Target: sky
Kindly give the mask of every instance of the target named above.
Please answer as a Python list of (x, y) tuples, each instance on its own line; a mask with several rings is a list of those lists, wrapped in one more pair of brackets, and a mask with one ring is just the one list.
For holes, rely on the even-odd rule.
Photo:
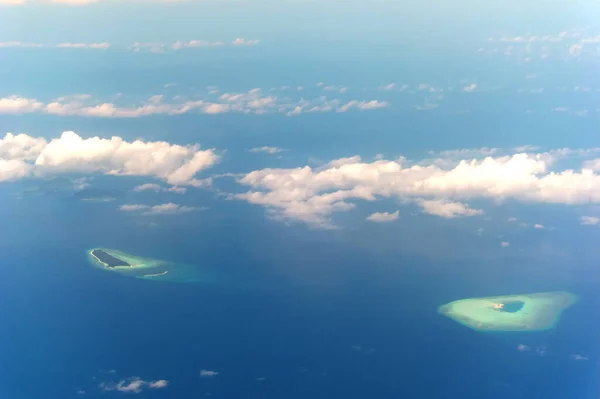
[[(123, 204), (118, 209), (127, 212), (147, 207), (178, 212), (177, 194), (195, 190), (208, 190), (226, 201), (242, 201), (264, 209), (267, 219), (321, 229), (337, 229), (336, 216), (357, 211), (361, 203), (389, 202), (364, 219), (376, 224), (400, 219), (399, 206), (413, 206), (418, 212), (447, 219), (485, 216), (485, 206), (499, 207), (506, 202), (553, 205), (584, 212), (585, 206), (598, 202), (599, 161), (595, 132), (598, 92), (595, 69), (600, 56), (600, 31), (594, 17), (595, 2), (459, 2), (447, 7), (434, 2), (403, 4), (391, 1), (346, 3), (301, 1), (274, 2), (216, 1), (151, 2), (145, 5), (143, 15), (136, 1), (24, 1), (3, 2), (0, 33), (1, 80), (0, 116), (5, 132), (0, 144), (0, 178), (7, 183), (59, 175), (71, 175), (85, 187), (94, 175), (142, 176), (148, 180), (133, 191), (169, 192), (175, 195), (166, 204)], [(589, 225), (595, 215), (582, 214)]]
[[(23, 217), (25, 227), (48, 214), (69, 215), (69, 206), (28, 202), (33, 193), (59, 193), (77, 201), (72, 213), (98, 212), (95, 221), (112, 220), (131, 235), (161, 229), (180, 237), (193, 234), (192, 224), (206, 232), (225, 220), (239, 230), (238, 240), (254, 226), (286, 248), (294, 239), (345, 245), (375, 254), (401, 253), (433, 260), (540, 262), (596, 262), (600, 220), (600, 147), (598, 143), (600, 38), (600, 1), (414, 1), (209, 0), (165, 1), (106, 0), (0, 0), (0, 217)], [(101, 391), (136, 393), (170, 389), (171, 381), (130, 376), (101, 383)], [(576, 268), (553, 269), (553, 281), (577, 281)], [(3, 228), (0, 237), (11, 243), (26, 235)], [(203, 368), (201, 378), (218, 378), (219, 372)], [(535, 353), (539, 348), (522, 343), (519, 352)], [(309, 269), (297, 279), (309, 279), (314, 270)], [(572, 352), (582, 361), (592, 355)], [(493, 278), (481, 286), (494, 286)]]

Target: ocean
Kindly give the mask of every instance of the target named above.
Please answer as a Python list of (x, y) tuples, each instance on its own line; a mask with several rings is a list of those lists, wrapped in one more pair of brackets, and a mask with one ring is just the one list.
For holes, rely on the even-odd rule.
[[(143, 390), (137, 397), (185, 399), (190, 397), (241, 398), (503, 398), (598, 398), (598, 265), (589, 259), (576, 262), (494, 259), (473, 257), (461, 260), (426, 257), (378, 246), (364, 234), (307, 231), (303, 226), (285, 226), (265, 219), (261, 212), (241, 212), (245, 204), (231, 203), (229, 212), (210, 212), (142, 229), (132, 218), (107, 218), (115, 205), (72, 202), (54, 193), (26, 196), (19, 200), (4, 195), (1, 216), (10, 228), (2, 228), (0, 267), (0, 396), (9, 399), (61, 399), (106, 396), (98, 384), (136, 376), (146, 380), (169, 380), (168, 390)], [(566, 311), (554, 331), (521, 333), (479, 333), (437, 314), (437, 306), (464, 297), (567, 290), (580, 296), (580, 301)], [(92, 247), (116, 248), (137, 255), (196, 265), (214, 272), (218, 280), (210, 284), (163, 283), (126, 277), (89, 266), (85, 249)], [(201, 377), (200, 370), (216, 371), (217, 375)], [(574, 361), (573, 354), (588, 358)]]

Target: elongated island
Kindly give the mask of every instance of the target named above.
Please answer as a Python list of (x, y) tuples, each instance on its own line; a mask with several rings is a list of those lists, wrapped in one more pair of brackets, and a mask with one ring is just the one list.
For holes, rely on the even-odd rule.
[(113, 249), (101, 248), (88, 249), (88, 258), (92, 265), (103, 270), (118, 273), (122, 275), (143, 279), (147, 279), (178, 282), (208, 282), (213, 281), (213, 277), (203, 269), (190, 265), (182, 264), (149, 258), (145, 258), (129, 254), (125, 252)]
[(465, 326), (478, 331), (538, 331), (552, 329), (558, 322), (562, 312), (577, 301), (577, 296), (567, 292), (558, 291), (553, 292), (463, 299), (451, 302), (438, 308), (439, 313)]

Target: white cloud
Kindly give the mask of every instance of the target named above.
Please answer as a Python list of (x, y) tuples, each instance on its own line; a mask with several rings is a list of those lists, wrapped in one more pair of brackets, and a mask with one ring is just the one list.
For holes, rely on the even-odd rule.
[(3, 139), (0, 139), (0, 159), (11, 160), (28, 161), (35, 160), (37, 157), (47, 144), (46, 140), (42, 138), (36, 138), (23, 134), (19, 134), (15, 135), (11, 133), (7, 133)]
[(517, 344), (517, 350), (523, 352), (529, 351), (532, 349), (528, 346), (523, 344), (519, 344), (518, 346)]
[(146, 142), (139, 140), (128, 142), (117, 136), (107, 139), (95, 137), (85, 139), (73, 132), (65, 132), (59, 137), (47, 142), (43, 139), (24, 135), (7, 134), (0, 142), (0, 181), (36, 175), (44, 175), (58, 173), (98, 173), (112, 175), (149, 176), (162, 180), (172, 185), (204, 186), (206, 182), (195, 177), (197, 173), (214, 165), (220, 159), (213, 149), (200, 150), (199, 145), (172, 145), (166, 142)]
[(585, 225), (596, 225), (600, 224), (600, 218), (591, 216), (582, 216), (580, 219), (580, 224)]
[(8, 96), (10, 97), (0, 98), (0, 114), (18, 114), (34, 112), (42, 110), (45, 105), (37, 100), (25, 98), (17, 96)]
[(579, 361), (583, 361), (588, 360), (590, 359), (579, 354), (574, 354), (569, 357), (573, 360)]
[(212, 47), (225, 45), (223, 41), (214, 41), (214, 42), (203, 40), (191, 40), (184, 42), (179, 40), (172, 43), (169, 47), (174, 50), (179, 50), (188, 48), (207, 47)]
[(168, 381), (166, 380), (156, 380), (158, 381), (153, 381), (148, 383), (148, 387), (154, 389), (158, 389), (167, 387), (168, 383)]
[(283, 151), (281, 148), (269, 146), (262, 146), (264, 147), (259, 147), (253, 148), (247, 151), (254, 153), (259, 153), (261, 152), (269, 154), (274, 154), (279, 153)]
[(534, 229), (546, 229), (544, 228), (546, 227), (541, 224), (535, 224), (533, 225)]
[(111, 44), (107, 42), (92, 42), (88, 43), (76, 42), (67, 42), (55, 44), (45, 44), (28, 42), (14, 41), (9, 42), (0, 42), (0, 48), (56, 48), (79, 49), (88, 49), (105, 50), (110, 48)]
[[(229, 43), (222, 40), (211, 41), (199, 39), (194, 39), (185, 41), (177, 40), (171, 43), (155, 42), (135, 42), (128, 46), (123, 48), (127, 48), (134, 52), (164, 53), (171, 49), (173, 51), (196, 48), (203, 48), (218, 47), (227, 45), (234, 46), (250, 46), (258, 44), (260, 40), (238, 38)], [(19, 48), (40, 49), (44, 48), (73, 49), (81, 49), (106, 50), (119, 47), (107, 42), (91, 42), (87, 43), (81, 42), (45, 43), (41, 43), (17, 41), (8, 41), (6, 42), (0, 42), (0, 48)]]
[(151, 207), (148, 211), (144, 212), (144, 214), (149, 215), (164, 215), (185, 213), (198, 210), (201, 208), (186, 206), (182, 206), (177, 204), (171, 203), (156, 205)]
[(402, 158), (392, 161), (382, 159), (371, 162), (364, 162), (357, 156), (335, 160), (319, 168), (307, 166), (289, 169), (262, 169), (251, 172), (238, 179), (241, 185), (249, 187), (249, 191), (231, 196), (267, 208), (269, 217), (279, 220), (293, 220), (324, 228), (332, 227), (330, 217), (333, 213), (348, 211), (355, 207), (354, 200), (375, 201), (379, 198), (394, 198), (418, 204), (428, 213), (444, 217), (472, 216), (482, 214), (483, 210), (470, 208), (463, 202), (473, 199), (488, 199), (500, 204), (505, 199), (534, 203), (575, 204), (600, 203), (600, 176), (590, 169), (551, 170), (557, 160), (572, 157), (578, 158), (597, 155), (593, 150), (563, 149), (541, 153), (520, 153), (461, 160), (440, 166), (434, 162), (410, 162)]
[(500, 243), (501, 247), (506, 247), (510, 246), (510, 243), (506, 241), (504, 241)]
[(466, 92), (472, 92), (477, 88), (477, 84), (471, 83), (473, 84), (466, 85), (468, 86), (463, 87), (463, 91)]
[(435, 200), (419, 200), (418, 202), (425, 213), (438, 216), (445, 218), (451, 218), (480, 215), (484, 213), (482, 210), (468, 208), (468, 205), (460, 202), (453, 202), (443, 199), (437, 199)]
[(235, 38), (237, 39), (233, 40), (232, 45), (237, 46), (250, 46), (258, 44), (260, 41), (255, 39)]
[(132, 190), (137, 192), (144, 191), (153, 191), (158, 192), (163, 190), (163, 187), (157, 184), (151, 183), (146, 183), (148, 184), (143, 184), (136, 187)]
[(216, 101), (198, 100), (191, 100), (181, 101), (181, 97), (173, 97), (171, 102), (166, 102), (163, 95), (153, 95), (144, 102), (133, 105), (120, 105), (113, 102), (104, 102), (93, 99), (90, 95), (83, 94), (69, 95), (56, 98), (48, 102), (43, 102), (33, 99), (13, 95), (0, 99), (0, 114), (10, 114), (43, 113), (60, 116), (76, 116), (100, 118), (135, 118), (153, 115), (180, 115), (194, 112), (208, 114), (219, 114), (229, 112), (249, 114), (281, 113), (290, 116), (314, 112), (345, 112), (351, 109), (366, 110), (373, 110), (389, 106), (389, 103), (376, 100), (365, 101), (359, 100), (353, 100), (344, 104), (338, 99), (332, 99), (322, 96), (309, 100), (288, 98), (265, 95), (259, 89), (253, 89), (244, 93), (222, 93)]
[(568, 51), (570, 55), (576, 56), (580, 55), (582, 50), (583, 50), (584, 45), (582, 44), (574, 44), (570, 46), (569, 45)]
[(388, 102), (375, 100), (367, 101), (361, 101), (353, 100), (348, 102), (337, 109), (337, 112), (346, 112), (352, 108), (356, 108), (360, 110), (369, 110), (383, 108), (390, 106)]
[(379, 223), (384, 222), (389, 222), (397, 220), (399, 217), (399, 211), (396, 211), (392, 213), (381, 212), (383, 213), (377, 212), (372, 214), (367, 217), (366, 220)]
[(56, 47), (61, 48), (84, 49), (100, 49), (102, 50), (110, 48), (111, 44), (106, 42), (102, 42), (98, 43), (61, 43), (57, 45), (56, 46)]
[(130, 377), (130, 378), (122, 380), (116, 383), (112, 382), (98, 384), (100, 388), (105, 391), (117, 391), (127, 393), (140, 393), (145, 388), (156, 389), (160, 389), (164, 388), (168, 386), (168, 381), (164, 380), (151, 381), (147, 381), (143, 380), (138, 377)]
[(203, 377), (207, 378), (210, 377), (214, 377), (218, 375), (219, 373), (215, 371), (211, 370), (206, 370), (204, 369), (200, 371), (200, 376)]
[(182, 206), (177, 204), (171, 203), (167, 203), (163, 204), (151, 206), (142, 204), (131, 204), (121, 205), (118, 209), (124, 212), (138, 212), (143, 211), (142, 214), (145, 215), (169, 215), (190, 212), (198, 210), (201, 208), (186, 206)]
[(173, 187), (166, 188), (154, 183), (147, 183), (134, 187), (133, 191), (138, 192), (146, 191), (163, 192), (172, 192), (180, 194), (184, 194), (187, 190), (185, 187), (171, 186)]

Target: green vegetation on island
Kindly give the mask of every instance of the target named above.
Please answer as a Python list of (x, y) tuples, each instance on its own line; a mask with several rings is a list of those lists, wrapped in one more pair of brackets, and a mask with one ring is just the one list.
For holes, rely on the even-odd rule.
[(89, 253), (94, 257), (100, 262), (109, 268), (125, 266), (127, 267), (131, 267), (131, 265), (123, 260), (120, 259), (112, 255), (101, 249), (94, 249)]
[(554, 327), (560, 318), (562, 312), (577, 301), (577, 297), (569, 292), (553, 292), (464, 299), (448, 303), (439, 307), (438, 312), (469, 328), (479, 331), (537, 331), (550, 329)]

